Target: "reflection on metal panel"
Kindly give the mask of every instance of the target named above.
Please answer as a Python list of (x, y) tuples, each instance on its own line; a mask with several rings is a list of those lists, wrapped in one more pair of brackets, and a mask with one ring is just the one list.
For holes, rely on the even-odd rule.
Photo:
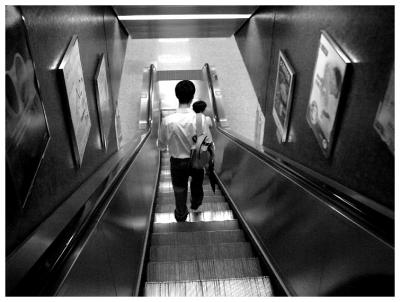
[(328, 204), (305, 189), (287, 178), (237, 143), (229, 139), (218, 130), (213, 135), (216, 145), (216, 171), (238, 210), (257, 238), (267, 254), (274, 259), (275, 268), (293, 295), (309, 296), (326, 295), (394, 295), (394, 249), (346, 217), (341, 215)]

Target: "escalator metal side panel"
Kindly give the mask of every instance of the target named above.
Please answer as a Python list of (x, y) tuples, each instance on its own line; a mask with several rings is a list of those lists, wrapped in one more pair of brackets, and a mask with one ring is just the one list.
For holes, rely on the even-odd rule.
[[(6, 259), (6, 289), (7, 295), (32, 295), (41, 291), (39, 287), (43, 287), (47, 281), (44, 275), (36, 276), (40, 264), (47, 264), (42, 266), (41, 272), (51, 273), (52, 268), (59, 259), (60, 255), (54, 256), (49, 253), (54, 247), (54, 243), (58, 241), (63, 235), (68, 227), (68, 234), (76, 237), (70, 233), (70, 224), (74, 217), (79, 216), (83, 219), (82, 214), (89, 212), (108, 190), (110, 185), (116, 180), (127, 163), (139, 147), (143, 141), (139, 138), (134, 140), (129, 144), (125, 145), (98, 169), (45, 220), (41, 223), (24, 243)], [(29, 278), (34, 278), (40, 285), (25, 287), (26, 282), (30, 284)], [(69, 241), (64, 243), (62, 249), (67, 249)], [(46, 258), (46, 257), (51, 257), (51, 265)], [(56, 247), (60, 251), (61, 246)], [(85, 208), (84, 212), (81, 210)]]
[(149, 137), (148, 141), (142, 147), (125, 178), (89, 240), (75, 264), (57, 294), (61, 296), (132, 296), (136, 289), (136, 284), (140, 282), (142, 255), (146, 247), (146, 237), (151, 220), (150, 214), (152, 209), (154, 197), (154, 186), (157, 181), (159, 164), (159, 152), (155, 147), (155, 137)]
[[(155, 109), (152, 113), (151, 132), (149, 136), (138, 153), (108, 207), (99, 221), (95, 229), (65, 280), (58, 291), (57, 296), (132, 296), (137, 295), (141, 281), (144, 259), (147, 247), (153, 207), (158, 183), (160, 164), (160, 153), (156, 145), (159, 122), (159, 115), (158, 104), (154, 104)], [(152, 102), (156, 99), (151, 93)]]
[(387, 296), (394, 295), (394, 248), (341, 214), (318, 197), (279, 173), (253, 154), (218, 131), (214, 131), (213, 136), (216, 146), (215, 170), (224, 188), (262, 249), (266, 252), (280, 278), (285, 284), (291, 295), (310, 296), (353, 295), (378, 295)]

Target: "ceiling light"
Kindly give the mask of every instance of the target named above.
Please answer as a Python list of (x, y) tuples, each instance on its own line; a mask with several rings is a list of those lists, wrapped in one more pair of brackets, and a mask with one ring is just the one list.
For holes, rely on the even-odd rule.
[(117, 16), (121, 20), (131, 21), (148, 20), (197, 20), (204, 19), (208, 20), (213, 19), (248, 19), (252, 14), (183, 14), (181, 15), (135, 15)]
[(189, 38), (162, 38), (158, 39), (159, 42), (166, 43), (184, 42), (188, 42), (189, 40)]

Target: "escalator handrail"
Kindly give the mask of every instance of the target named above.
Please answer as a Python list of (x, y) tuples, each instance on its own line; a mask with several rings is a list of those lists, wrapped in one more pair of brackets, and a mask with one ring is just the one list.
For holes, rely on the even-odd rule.
[[(27, 264), (24, 269), (18, 268), (19, 274), (16, 279), (10, 284), (16, 284), (11, 288), (7, 288), (7, 295), (29, 296), (40, 295), (51, 295), (56, 291), (65, 276), (58, 276), (57, 274), (61, 269), (66, 275), (69, 270), (62, 267), (66, 262), (67, 258), (73, 257), (67, 261), (72, 265), (79, 256), (80, 252), (83, 248), (82, 243), (86, 243), (101, 217), (104, 213), (122, 181), (126, 175), (140, 150), (152, 132), (150, 127), (146, 132), (142, 134), (138, 142), (135, 140), (129, 145), (124, 146), (119, 152), (125, 151), (124, 156), (120, 158), (118, 152), (92, 175), (93, 177), (105, 165), (110, 161), (115, 160), (115, 162), (107, 171), (102, 173), (104, 178), (97, 180), (97, 185), (93, 186), (91, 196), (84, 202), (79, 204), (76, 208), (72, 209), (74, 205), (65, 206), (65, 204), (72, 204), (79, 192), (87, 190), (86, 185), (91, 177), (77, 189), (59, 208), (66, 208), (65, 213), (74, 213), (71, 218), (62, 226), (61, 230), (52, 237), (47, 239), (48, 244), (42, 247), (41, 252), (36, 251), (37, 256), (30, 256), (29, 261), (26, 261), (26, 251), (32, 250), (35, 242), (29, 239), (7, 258), (6, 270), (12, 272), (21, 263)], [(149, 96), (153, 94), (153, 73), (151, 73), (148, 90)], [(33, 232), (37, 234), (41, 227), (45, 226), (50, 217)], [(84, 208), (89, 204), (89, 209)], [(85, 214), (83, 218), (82, 213)]]
[[(352, 222), (369, 232), (388, 245), (394, 248), (394, 216), (393, 211), (384, 207), (364, 196), (325, 177), (314, 171), (290, 160), (264, 146), (260, 146), (251, 141), (236, 134), (234, 135), (218, 122), (216, 129), (221, 133), (266, 163), (285, 177), (293, 181), (304, 189), (312, 192), (319, 197), (318, 200), (325, 203), (339, 212)], [(217, 121), (219, 121), (219, 114), (212, 83), (208, 83), (209, 92)], [(212, 82), (208, 64), (206, 62), (205, 66), (209, 75), (207, 81)]]
[[(218, 102), (215, 93), (216, 90), (220, 91), (219, 90), (218, 85), (215, 85), (212, 76), (211, 69), (208, 63), (205, 63), (204, 68), (206, 72), (206, 75), (207, 87), (209, 91), (209, 95), (210, 97), (213, 110), (217, 124), (222, 128), (229, 128), (228, 126), (228, 122), (225, 114), (223, 106), (222, 101), (219, 94)], [(217, 81), (217, 76), (214, 72), (214, 80)]]
[(152, 119), (153, 118), (152, 111), (152, 104), (154, 87), (155, 67), (152, 63), (149, 68), (149, 81), (147, 90), (148, 92), (147, 105), (147, 109), (148, 115), (147, 117), (148, 127), (151, 127)]

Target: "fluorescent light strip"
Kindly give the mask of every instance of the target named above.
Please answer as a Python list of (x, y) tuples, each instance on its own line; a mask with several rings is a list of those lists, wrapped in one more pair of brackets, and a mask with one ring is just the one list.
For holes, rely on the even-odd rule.
[(160, 42), (164, 43), (168, 43), (185, 42), (189, 42), (189, 38), (161, 38), (157, 40)]
[(204, 19), (208, 20), (213, 19), (247, 19), (252, 15), (250, 14), (195, 14), (186, 14), (182, 15), (135, 15), (117, 16), (121, 20), (131, 21), (148, 20), (197, 20)]

